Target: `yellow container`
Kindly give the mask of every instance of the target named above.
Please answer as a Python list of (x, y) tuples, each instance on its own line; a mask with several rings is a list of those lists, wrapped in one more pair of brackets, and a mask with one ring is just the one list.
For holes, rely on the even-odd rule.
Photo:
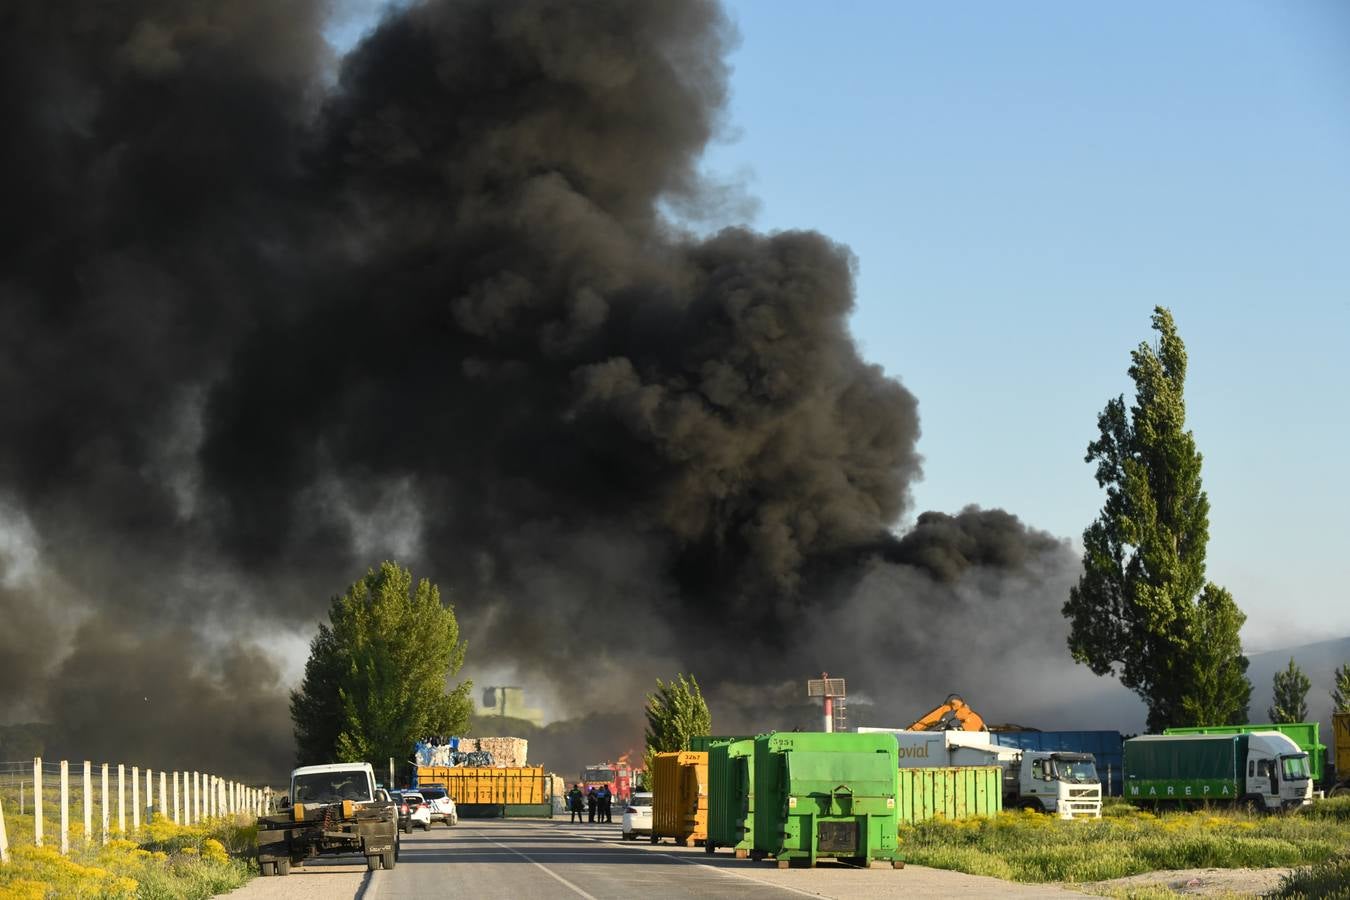
[(471, 767), (419, 766), (417, 770), (417, 783), (442, 785), (457, 805), (476, 805), (483, 804), (504, 805), (545, 804), (550, 802), (549, 781), (542, 766), (505, 768), (491, 767)]
[(656, 754), (653, 776), (654, 783), (652, 844), (667, 836), (688, 847), (706, 841), (708, 816), (708, 753), (699, 750)]

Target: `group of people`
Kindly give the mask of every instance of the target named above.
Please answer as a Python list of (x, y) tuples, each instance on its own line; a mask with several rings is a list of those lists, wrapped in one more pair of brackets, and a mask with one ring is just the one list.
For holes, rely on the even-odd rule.
[(612, 823), (612, 812), (613, 794), (607, 785), (593, 786), (583, 793), (580, 783), (576, 783), (568, 794), (568, 807), (571, 814), (570, 822), (580, 822), (583, 809), (588, 814), (588, 823)]

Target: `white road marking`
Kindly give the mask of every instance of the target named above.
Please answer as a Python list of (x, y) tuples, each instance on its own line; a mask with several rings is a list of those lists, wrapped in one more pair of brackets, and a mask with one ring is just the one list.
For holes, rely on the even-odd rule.
[[(616, 845), (606, 843), (606, 846), (615, 846), (619, 849), (647, 853), (656, 852), (663, 858), (703, 868), (718, 874), (739, 878), (768, 887), (782, 890), (808, 897), (819, 898), (825, 895), (761, 879), (739, 872), (687, 859), (678, 854), (644, 849), (638, 845), (629, 846), (623, 843)], [(578, 837), (597, 842), (603, 842), (603, 839), (589, 834), (573, 832), (569, 829), (564, 829)], [(547, 827), (545, 826), (528, 826), (538, 829)]]
[(476, 832), (481, 837), (498, 846), (503, 848), (527, 861), (538, 868), (546, 874), (570, 889), (578, 895), (589, 900), (598, 900), (595, 897), (519, 850)]

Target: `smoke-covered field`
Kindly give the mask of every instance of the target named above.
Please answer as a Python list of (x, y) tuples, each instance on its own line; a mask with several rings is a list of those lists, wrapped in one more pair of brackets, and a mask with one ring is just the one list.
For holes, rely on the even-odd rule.
[(861, 356), (848, 330), (855, 261), (847, 249), (810, 230), (765, 235), (738, 226), (698, 235), (680, 225), (726, 208), (723, 189), (700, 177), (700, 152), (722, 130), (733, 29), (712, 1), (443, 0), (392, 11), (340, 61), (322, 39), (325, 3), (19, 0), (0, 15), (0, 197), (0, 576), (0, 717), (52, 723), (62, 752), (255, 775), (286, 767), (292, 754), (286, 695), (326, 601), (381, 558), (394, 556), (451, 593), (470, 644), (467, 674), (524, 685), (557, 716), (635, 711), (654, 676), (695, 671), (729, 730), (774, 726), (801, 712), (801, 680), (822, 669), (847, 677), (877, 721), (897, 723), (959, 689), (991, 720), (1106, 727), (1113, 721), (1064, 721), (1064, 701), (1099, 683), (1067, 662), (1060, 607), (1078, 564), (1068, 545), (997, 509), (923, 514), (903, 537), (893, 529), (913, 517), (908, 489), (920, 475), (918, 400)]

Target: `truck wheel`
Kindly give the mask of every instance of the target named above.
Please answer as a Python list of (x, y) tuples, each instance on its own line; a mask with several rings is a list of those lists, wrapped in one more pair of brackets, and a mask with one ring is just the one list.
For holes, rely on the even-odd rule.
[(391, 870), (395, 868), (396, 864), (396, 855), (395, 851), (392, 850), (386, 851), (382, 854), (382, 860), (384, 869)]
[(1027, 799), (1029, 800), (1024, 800), (1019, 803), (1019, 808), (1040, 813), (1043, 809), (1038, 801)]
[(380, 868), (381, 860), (381, 856), (378, 854), (374, 854), (366, 856), (367, 869), (372, 872), (376, 871)]
[(279, 876), (285, 876), (289, 875), (291, 867), (291, 860), (288, 858), (277, 860), (275, 864), (276, 870), (276, 874)]

